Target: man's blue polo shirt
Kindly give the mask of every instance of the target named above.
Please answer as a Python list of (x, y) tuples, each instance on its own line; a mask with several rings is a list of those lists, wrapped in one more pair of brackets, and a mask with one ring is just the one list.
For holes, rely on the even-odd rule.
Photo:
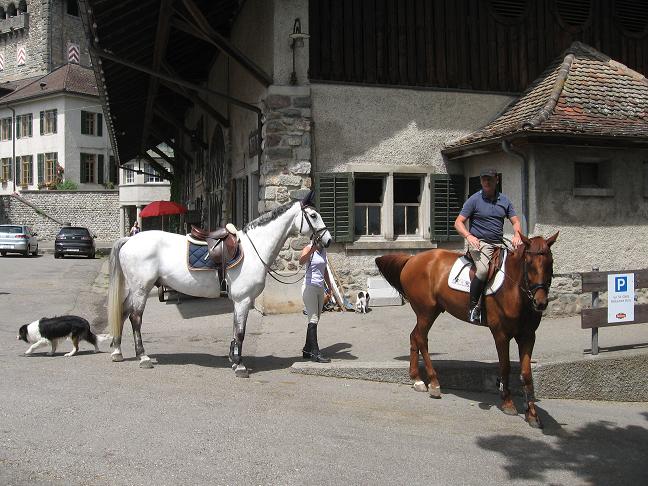
[(460, 215), (470, 219), (470, 233), (479, 239), (492, 243), (501, 243), (503, 236), (503, 229), (504, 219), (516, 216), (516, 213), (511, 202), (504, 194), (496, 193), (494, 200), (490, 200), (484, 195), (482, 189), (469, 197), (463, 206)]

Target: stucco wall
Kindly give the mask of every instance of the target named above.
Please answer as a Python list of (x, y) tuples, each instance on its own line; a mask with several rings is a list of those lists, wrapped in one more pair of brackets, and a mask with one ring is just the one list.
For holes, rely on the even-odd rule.
[(389, 88), (382, 88), (319, 84), (312, 84), (312, 109), (315, 128), (314, 135), (315, 171), (346, 171), (348, 164), (385, 164), (405, 166), (417, 166), (436, 173), (447, 173), (447, 168), (440, 152), (444, 145), (469, 133), (491, 120), (509, 103), (510, 97), (497, 95)]
[(65, 191), (25, 191), (21, 193), (21, 197), (38, 208), (38, 211), (14, 197), (10, 196), (0, 196), (0, 224), (28, 224), (38, 233), (38, 240), (53, 240), (60, 229), (61, 225), (43, 215), (44, 213), (61, 222), (68, 222), (75, 226), (83, 226), (88, 228), (92, 233), (97, 235), (98, 240), (112, 240), (119, 237), (119, 196), (116, 190), (106, 191), (69, 192)]

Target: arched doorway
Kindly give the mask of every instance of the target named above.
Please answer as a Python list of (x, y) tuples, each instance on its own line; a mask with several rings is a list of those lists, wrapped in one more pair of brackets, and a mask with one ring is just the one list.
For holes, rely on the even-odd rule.
[(224, 226), (227, 177), (226, 168), (224, 135), (221, 127), (217, 125), (212, 136), (209, 152), (209, 161), (205, 170), (205, 180), (206, 210), (207, 226), (211, 229)]

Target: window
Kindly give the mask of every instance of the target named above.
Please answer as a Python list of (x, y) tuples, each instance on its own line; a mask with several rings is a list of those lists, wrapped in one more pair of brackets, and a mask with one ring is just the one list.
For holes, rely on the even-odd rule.
[(12, 118), (5, 118), (0, 120), (0, 141), (6, 141), (12, 139)]
[(144, 183), (151, 183), (162, 182), (162, 178), (157, 171), (157, 170), (152, 167), (149, 163), (144, 163), (144, 170), (145, 173), (144, 178)]
[(57, 133), (57, 110), (56, 109), (52, 110), (40, 111), (40, 135), (53, 134)]
[(126, 164), (124, 167), (124, 183), (126, 184), (130, 184), (134, 183), (134, 177), (135, 173), (133, 172), (133, 168), (132, 164)]
[(27, 186), (33, 184), (33, 160), (31, 155), (26, 155), (17, 157), (17, 162), (16, 166), (17, 170), (17, 178), (21, 186)]
[(601, 187), (599, 180), (599, 163), (583, 162), (575, 162), (575, 177), (574, 188), (596, 188)]
[(25, 138), (32, 137), (32, 128), (33, 114), (16, 115), (16, 138)]
[(12, 158), (2, 158), (0, 161), (0, 182), (6, 182), (12, 180)]
[(397, 240), (404, 236), (412, 240), (431, 238), (436, 241), (461, 240), (454, 228), (454, 222), (464, 202), (466, 181), (463, 175), (429, 174), (387, 174), (379, 176), (374, 173), (315, 173), (315, 188), (318, 210), (336, 242), (352, 242), (356, 239), (373, 248), (383, 240)]
[(380, 177), (356, 177), (354, 183), (354, 222), (355, 220), (354, 233), (357, 236), (377, 236), (381, 235), (381, 217), (384, 188), (384, 178)]
[(95, 113), (91, 112), (81, 111), (81, 134), (100, 136), (102, 136), (103, 130), (103, 117), (101, 113)]
[(422, 191), (421, 186), (422, 180), (419, 176), (411, 177), (394, 176), (394, 213), (393, 217), (394, 223), (394, 233), (396, 236), (405, 235), (421, 235), (420, 229), (419, 212)]
[(67, 6), (66, 10), (67, 14), (75, 16), (79, 16), (79, 13), (77, 0), (67, 0), (67, 3), (66, 1)]
[(48, 185), (52, 185), (57, 183), (57, 161), (58, 155), (55, 151), (54, 153), (37, 154), (38, 172), (38, 181), (39, 185), (43, 184)]
[(15, 17), (17, 15), (17, 11), (16, 7), (14, 3), (10, 3), (7, 8), (7, 18)]
[(111, 183), (115, 185), (119, 183), (118, 176), (118, 169), (115, 158), (113, 155), (109, 156), (109, 179), (108, 179)]
[(18, 7), (18, 13), (27, 13), (27, 5), (26, 0), (20, 0)]
[(95, 183), (95, 175), (96, 155), (92, 154), (80, 153), (80, 183)]

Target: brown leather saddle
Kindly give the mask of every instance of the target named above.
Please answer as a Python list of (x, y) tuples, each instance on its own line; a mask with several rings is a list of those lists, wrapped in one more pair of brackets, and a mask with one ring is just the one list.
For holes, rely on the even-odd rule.
[[(489, 264), (489, 268), (487, 276), (487, 285), (484, 286), (484, 291), (493, 279), (502, 266), (504, 253), (502, 247), (496, 247), (493, 254)], [(469, 272), (470, 280), (472, 281), (475, 275), (476, 267), (473, 259), (470, 253), (470, 251), (466, 251), (465, 257), (471, 262), (471, 266)]]
[(239, 257), (238, 261), (242, 260), (243, 251), (236, 235), (236, 229), (233, 225), (229, 224), (224, 228), (217, 228), (216, 230), (210, 231), (191, 225), (191, 237), (199, 241), (205, 241), (207, 244), (209, 257), (215, 264), (219, 265), (219, 277), (222, 282), (225, 278), (227, 269), (232, 267), (230, 265), (232, 261)]

